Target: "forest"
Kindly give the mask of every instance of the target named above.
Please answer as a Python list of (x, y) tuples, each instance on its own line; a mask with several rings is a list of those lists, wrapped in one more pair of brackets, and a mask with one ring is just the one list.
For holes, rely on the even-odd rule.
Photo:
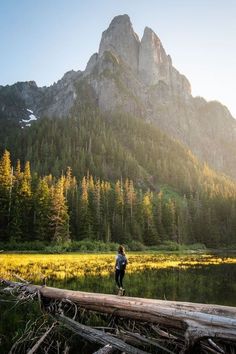
[(0, 232), (2, 245), (13, 242), (19, 243), (27, 241), (41, 241), (47, 244), (60, 244), (83, 240), (122, 243), (135, 247), (142, 245), (151, 246), (157, 246), (167, 241), (173, 241), (180, 244), (202, 243), (209, 247), (232, 246), (236, 244), (236, 200), (235, 195), (236, 189), (233, 182), (220, 183), (211, 170), (204, 166), (202, 189), (185, 193), (177, 192), (169, 187), (160, 184), (157, 190), (152, 190), (148, 187), (135, 185), (134, 181), (128, 178), (111, 181), (100, 179), (89, 172), (80, 179), (74, 176), (69, 166), (64, 173), (56, 177), (51, 174), (42, 176), (31, 170), (29, 160), (22, 167), (19, 159), (13, 167), (9, 151), (5, 150), (0, 161)]

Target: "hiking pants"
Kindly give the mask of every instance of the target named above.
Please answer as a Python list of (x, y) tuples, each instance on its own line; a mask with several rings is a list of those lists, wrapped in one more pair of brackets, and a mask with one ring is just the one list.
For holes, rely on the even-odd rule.
[(123, 288), (123, 284), (122, 282), (125, 274), (125, 270), (122, 270), (116, 269), (115, 274), (115, 280), (118, 287), (121, 288), (119, 287)]

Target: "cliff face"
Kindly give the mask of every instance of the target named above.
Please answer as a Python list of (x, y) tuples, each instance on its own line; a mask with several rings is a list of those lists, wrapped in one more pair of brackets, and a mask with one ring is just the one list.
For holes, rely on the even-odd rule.
[(38, 87), (34, 81), (26, 82), (19, 82), (11, 86), (0, 87), (0, 121), (9, 120), (13, 120), (22, 126), (22, 120), (27, 120), (29, 116), (29, 113), (33, 113), (39, 118), (44, 116), (62, 118), (68, 115), (77, 97), (76, 92), (75, 83), (79, 80), (82, 75), (80, 71), (76, 72), (72, 70), (64, 75), (63, 78), (49, 87)]
[(75, 111), (75, 107), (81, 104), (82, 97), (79, 88), (84, 85), (88, 86), (93, 93), (94, 103), (104, 112), (116, 111), (129, 113), (142, 118), (157, 126), (171, 136), (179, 140), (189, 147), (201, 160), (207, 162), (216, 169), (236, 178), (236, 156), (234, 152), (236, 148), (236, 123), (227, 108), (217, 102), (207, 102), (202, 98), (192, 98), (190, 84), (186, 77), (178, 72), (174, 67), (170, 56), (166, 54), (165, 50), (159, 38), (150, 28), (146, 27), (141, 41), (134, 31), (128, 15), (122, 15), (114, 18), (107, 30), (103, 32), (98, 52), (92, 55), (84, 72), (74, 71), (65, 74), (61, 80), (49, 87), (39, 88), (34, 82), (24, 83), (18, 83), (12, 86), (0, 87), (0, 121), (12, 119), (22, 125), (22, 120), (27, 120), (32, 110), (37, 119), (44, 116), (55, 117), (66, 117)]
[[(170, 89), (172, 96), (180, 96), (188, 99), (191, 94), (191, 89), (189, 81), (173, 67), (171, 57), (167, 55), (160, 40), (157, 36), (150, 28), (146, 27), (141, 42), (133, 29), (129, 17), (126, 15), (115, 17), (107, 30), (103, 32), (98, 54), (94, 54), (91, 58), (88, 64), (84, 74), (90, 81), (96, 92), (99, 98), (100, 106), (104, 109), (109, 110), (109, 102), (104, 102), (103, 97), (107, 97), (103, 92), (103, 85), (105, 90), (108, 85), (107, 93), (109, 94), (111, 88), (109, 84), (102, 85), (98, 81), (106, 76), (110, 75), (110, 79), (116, 79), (116, 83), (123, 84), (129, 91), (131, 88), (130, 96), (137, 95), (142, 102), (142, 104), (150, 98), (146, 91), (150, 88), (161, 83), (165, 84)], [(117, 107), (120, 108), (120, 97), (118, 97)], [(111, 108), (114, 108), (114, 101)], [(122, 95), (122, 89), (119, 94)], [(96, 73), (100, 75), (96, 77)], [(121, 77), (124, 73), (125, 77)], [(113, 86), (112, 91), (115, 91)]]
[(172, 90), (174, 94), (186, 95), (187, 96), (191, 94), (191, 89), (190, 84), (186, 78), (182, 75), (172, 66), (172, 62), (171, 57), (167, 55), (160, 40), (154, 32), (150, 28), (146, 27), (140, 44), (139, 59), (139, 63), (138, 70), (140, 79), (145, 85), (150, 86), (158, 84), (158, 82), (163, 82), (169, 86)]
[(128, 15), (124, 15), (122, 16), (118, 16), (113, 19), (108, 29), (103, 32), (101, 41), (100, 43), (98, 55), (100, 59), (106, 51), (110, 52), (119, 56), (124, 61), (127, 66), (137, 73), (138, 69), (138, 61), (140, 41), (137, 35), (133, 30), (132, 25), (130, 19)]
[(207, 102), (201, 97), (192, 97), (190, 84), (186, 77), (178, 72), (174, 67), (170, 56), (166, 54), (165, 50), (159, 38), (150, 28), (146, 27), (141, 42), (134, 32), (129, 17), (125, 15), (115, 17), (107, 30), (103, 32), (98, 55), (93, 56), (83, 75), (96, 92), (98, 105), (104, 111), (112, 111), (117, 110), (140, 116), (151, 123), (157, 125), (168, 134), (184, 143), (203, 161), (207, 162), (216, 169), (236, 178), (236, 158), (232, 152), (236, 147), (236, 122), (226, 108), (218, 102)]

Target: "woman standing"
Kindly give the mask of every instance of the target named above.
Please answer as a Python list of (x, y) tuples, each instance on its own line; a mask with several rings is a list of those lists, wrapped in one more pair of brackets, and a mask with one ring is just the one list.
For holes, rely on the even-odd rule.
[(128, 262), (127, 258), (125, 254), (125, 249), (124, 247), (120, 245), (118, 249), (118, 254), (116, 255), (115, 270), (115, 280), (119, 290), (118, 291), (118, 295), (122, 295), (122, 297), (125, 293), (125, 289), (123, 287), (123, 280), (125, 273), (126, 266)]

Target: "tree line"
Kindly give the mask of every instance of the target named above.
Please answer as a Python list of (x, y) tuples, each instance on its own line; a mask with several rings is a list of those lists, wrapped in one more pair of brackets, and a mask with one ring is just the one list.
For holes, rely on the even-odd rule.
[[(93, 240), (105, 242), (130, 243), (135, 242), (150, 246), (158, 245), (166, 241), (174, 241), (178, 243), (193, 243), (200, 242), (212, 247), (236, 244), (236, 197), (232, 194), (224, 193), (216, 188), (210, 188), (212, 180), (212, 176), (205, 178), (204, 192), (197, 191), (186, 194), (177, 193), (168, 187), (164, 186), (157, 191), (135, 185), (132, 179), (126, 178), (120, 178), (113, 182), (98, 178), (89, 173), (79, 179), (74, 176), (70, 167), (58, 177), (51, 175), (40, 176), (31, 170), (29, 160), (22, 167), (19, 159), (13, 168), (9, 152), (5, 150), (0, 161), (0, 242), (7, 242), (42, 241), (46, 243), (60, 244), (73, 240)], [(205, 175), (212, 172), (206, 168)]]

